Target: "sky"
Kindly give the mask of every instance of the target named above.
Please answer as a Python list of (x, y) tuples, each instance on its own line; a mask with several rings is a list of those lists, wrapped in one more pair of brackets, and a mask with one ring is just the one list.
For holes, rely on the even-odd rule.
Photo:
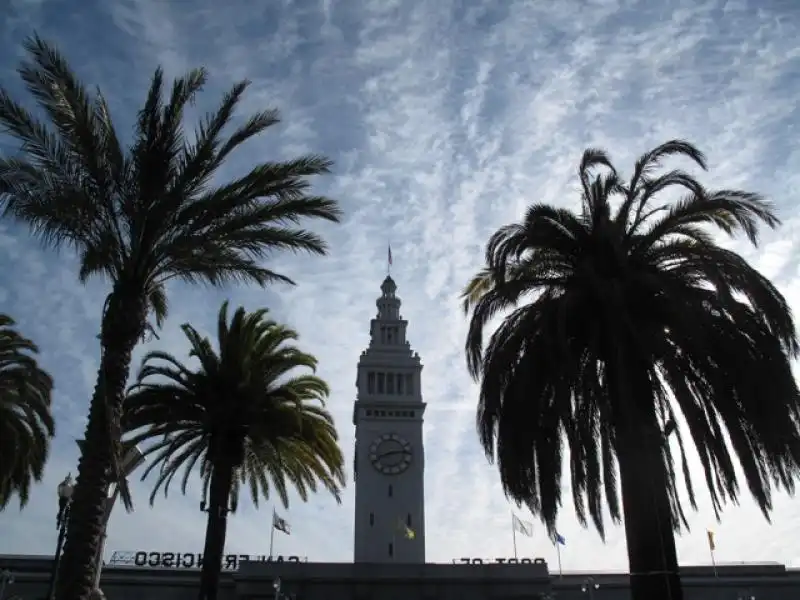
[[(494, 230), (517, 219), (532, 201), (578, 208), (575, 173), (584, 147), (608, 148), (616, 165), (629, 175), (636, 156), (670, 138), (687, 138), (707, 153), (711, 170), (700, 177), (709, 186), (741, 187), (772, 198), (785, 224), (753, 250), (737, 239), (729, 243), (773, 279), (800, 313), (796, 233), (800, 216), (793, 194), (800, 188), (800, 152), (795, 148), (800, 120), (796, 100), (800, 91), (800, 8), (788, 1), (682, 1), (590, 0), (585, 1), (391, 0), (220, 2), (11, 0), (0, 28), (0, 83), (27, 103), (14, 72), (24, 37), (35, 30), (59, 46), (84, 82), (102, 87), (121, 131), (128, 132), (154, 69), (161, 64), (170, 78), (202, 64), (211, 78), (190, 119), (212, 108), (235, 80), (252, 80), (241, 113), (276, 107), (284, 121), (231, 159), (219, 178), (236, 176), (258, 160), (285, 159), (307, 152), (325, 153), (335, 161), (333, 174), (314, 180), (315, 191), (340, 199), (345, 215), (342, 225), (311, 225), (331, 244), (329, 257), (277, 256), (269, 264), (297, 281), (297, 287), (170, 288), (172, 313), (157, 339), (136, 349), (134, 373), (145, 350), (158, 348), (186, 358), (187, 344), (178, 327), (187, 321), (209, 334), (222, 300), (251, 309), (264, 307), (300, 332), (300, 345), (320, 359), (319, 374), (332, 385), (330, 407), (338, 424), (347, 467), (352, 464), (354, 382), (358, 357), (365, 348), (390, 244), (409, 340), (424, 362), (427, 560), (446, 563), (457, 557), (513, 557), (510, 506), (478, 442), (474, 424), (477, 392), (467, 373), (463, 349), (467, 325), (457, 297), (472, 273), (480, 267), (484, 244)], [(22, 513), (15, 504), (0, 514), (0, 553), (51, 555), (55, 545), (56, 485), (74, 466), (98, 363), (97, 331), (107, 284), (97, 279), (82, 287), (73, 254), (42, 249), (19, 224), (0, 220), (0, 311), (16, 318), (20, 330), (41, 345), (41, 363), (55, 378), (54, 408), (58, 430), (45, 476)], [(800, 567), (800, 501), (778, 493), (770, 526), (747, 495), (716, 523), (707, 494), (700, 494), (698, 511), (690, 516), (691, 531), (676, 539), (681, 564), (710, 564), (706, 528), (715, 530), (718, 563), (775, 561)], [(113, 512), (106, 552), (136, 550), (201, 552), (205, 528), (197, 480), (184, 497), (178, 488), (148, 504), (152, 481), (134, 477), (135, 512)], [(324, 494), (277, 510), (292, 524), (292, 535), (276, 534), (274, 553), (324, 561), (352, 561), (354, 487), (351, 480), (340, 505)], [(564, 571), (627, 569), (624, 528), (611, 526), (606, 539), (578, 524), (567, 499), (558, 524), (566, 543), (561, 553)], [(272, 503), (256, 508), (245, 498), (228, 525), (227, 551), (233, 553), (268, 554)], [(533, 538), (517, 537), (519, 556), (544, 558), (555, 570), (556, 552), (539, 522), (520, 510), (521, 519), (535, 522)]]

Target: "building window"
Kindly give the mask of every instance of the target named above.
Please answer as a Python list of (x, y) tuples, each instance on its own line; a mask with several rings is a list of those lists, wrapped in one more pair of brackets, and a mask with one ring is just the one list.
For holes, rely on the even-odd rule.
[(407, 516), (407, 525), (410, 529), (412, 526), (412, 521), (411, 516), (409, 513)]
[(388, 548), (388, 553), (390, 557), (393, 557), (393, 544), (391, 543), (389, 543)]
[(415, 411), (410, 411), (409, 416), (413, 418), (415, 417)]
[(375, 373), (373, 372), (369, 372), (367, 377), (368, 381), (368, 393), (373, 394), (371, 393), (375, 393)]
[(405, 392), (404, 391), (404, 378), (403, 374), (398, 374), (397, 379), (397, 394), (402, 396)]
[(406, 395), (410, 395), (409, 396), (413, 394), (413, 385), (412, 374), (406, 374), (405, 379)]
[(387, 394), (394, 394), (394, 389), (395, 377), (393, 373), (388, 373), (386, 374), (387, 378)]
[(370, 525), (370, 526), (374, 526), (374, 513), (370, 513), (369, 519)]
[(393, 496), (393, 486), (390, 484), (388, 487), (388, 496), (391, 497)]
[(382, 373), (378, 373), (378, 382), (377, 393), (380, 394), (384, 394), (385, 392), (385, 373), (381, 372)]

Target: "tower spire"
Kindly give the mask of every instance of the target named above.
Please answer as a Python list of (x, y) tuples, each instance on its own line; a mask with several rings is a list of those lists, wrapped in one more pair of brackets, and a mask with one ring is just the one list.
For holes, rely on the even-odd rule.
[(393, 263), (392, 256), (391, 244), (390, 241), (388, 245), (387, 266), (387, 276), (390, 276), (391, 272), (391, 268)]
[(400, 310), (401, 304), (400, 298), (396, 295), (397, 285), (390, 275), (388, 274), (381, 285), (381, 294), (376, 301), (376, 305), (378, 309), (377, 319), (381, 321), (386, 321), (401, 320)]

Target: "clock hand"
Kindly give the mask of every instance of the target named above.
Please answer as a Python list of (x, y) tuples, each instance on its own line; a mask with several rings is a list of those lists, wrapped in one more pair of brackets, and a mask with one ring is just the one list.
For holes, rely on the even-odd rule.
[(403, 450), (392, 450), (394, 451), (389, 451), (379, 454), (379, 457), (382, 458), (388, 456), (399, 454), (407, 454), (407, 451)]

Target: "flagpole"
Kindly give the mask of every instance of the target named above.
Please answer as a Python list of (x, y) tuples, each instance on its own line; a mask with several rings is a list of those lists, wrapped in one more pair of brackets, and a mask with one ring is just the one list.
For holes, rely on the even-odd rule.
[(715, 558), (715, 547), (714, 534), (711, 530), (707, 530), (707, 534), (709, 549), (712, 565), (714, 576), (715, 578), (718, 577), (717, 568)]
[(276, 513), (273, 507), (273, 515), (271, 525), (271, 529), (269, 551), (269, 557), (271, 561), (273, 555), (274, 541), (275, 523), (275, 519)]
[(513, 545), (514, 557), (516, 561), (518, 557), (517, 549), (516, 536), (516, 529), (514, 521), (514, 516), (513, 511), (511, 515), (512, 517), (512, 533)]
[(560, 550), (560, 544), (557, 540), (556, 544), (557, 552), (558, 564), (559, 574), (559, 578), (563, 578), (562, 566)]

